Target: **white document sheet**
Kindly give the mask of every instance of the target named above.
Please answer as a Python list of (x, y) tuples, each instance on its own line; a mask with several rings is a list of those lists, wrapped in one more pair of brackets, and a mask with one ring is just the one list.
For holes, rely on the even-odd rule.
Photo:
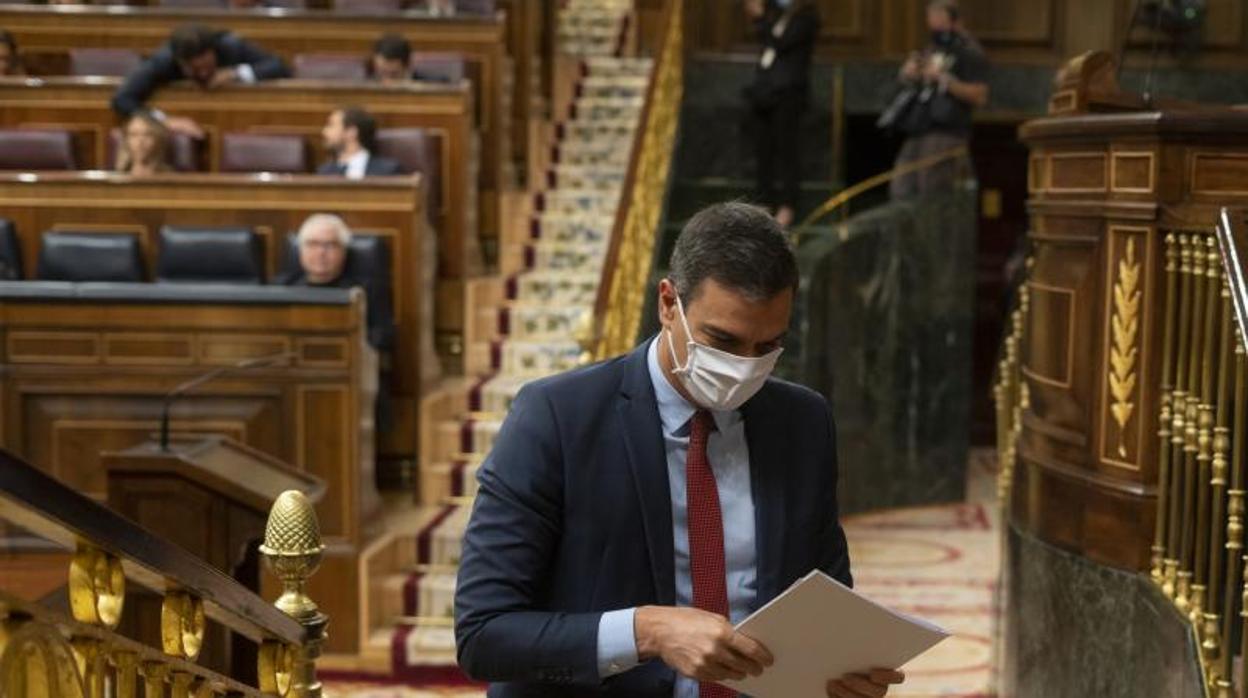
[(735, 690), (759, 698), (826, 698), (826, 681), (851, 673), (865, 673), (874, 668), (899, 668), (949, 636), (949, 632), (928, 622), (889, 609), (862, 596), (816, 569), (740, 623), (738, 631), (761, 642), (773, 655), (776, 662), (759, 676), (723, 683)]

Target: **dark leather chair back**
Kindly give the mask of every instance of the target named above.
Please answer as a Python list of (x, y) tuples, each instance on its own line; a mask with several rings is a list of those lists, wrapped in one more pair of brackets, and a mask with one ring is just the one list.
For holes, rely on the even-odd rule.
[(293, 62), (293, 78), (301, 79), (347, 81), (364, 82), (367, 78), (367, 67), (363, 58), (356, 54), (328, 53), (302, 53), (295, 56)]
[(0, 129), (0, 170), (77, 170), (72, 133), (64, 130), (44, 129)]
[(79, 233), (71, 232), (44, 232), (38, 259), (37, 278), (41, 280), (76, 281), (140, 282), (144, 280), (143, 266), (138, 237), (130, 234)]
[(414, 52), (409, 59), (409, 68), (414, 76), (421, 80), (438, 82), (457, 83), (469, 76), (467, 63), (461, 54), (448, 52)]
[(69, 50), (70, 68), (70, 76), (91, 76), (124, 77), (140, 65), (142, 59), (139, 53), (130, 49), (112, 48), (73, 48)]
[(0, 218), (0, 281), (9, 280), (19, 280), (23, 278), (23, 267), (20, 247), (18, 241), (15, 224), (11, 220)]
[[(178, 172), (196, 172), (201, 171), (201, 149), (200, 142), (185, 134), (179, 133), (170, 133), (170, 138), (168, 154), (169, 164)], [(109, 138), (106, 151), (107, 164), (110, 170), (116, 162), (117, 153), (121, 146), (122, 132), (118, 127), (110, 130)]]
[(164, 7), (175, 8), (200, 9), (223, 9), (227, 7), (225, 0), (157, 0), (154, 4)]
[(493, 15), (496, 10), (496, 5), (495, 0), (454, 0), (456, 12), (460, 14), (477, 15)]
[[(360, 281), (371, 281), (375, 292), (390, 293), (392, 281), (390, 270), (390, 253), (385, 239), (379, 236), (358, 233), (353, 235), (348, 251), (343, 277)], [(283, 255), (281, 278), (292, 278), (300, 274), (297, 232), (287, 234), (285, 251)]]
[(156, 282), (260, 284), (264, 283), (263, 252), (259, 236), (251, 228), (226, 228), (171, 226), (162, 226), (159, 235), (159, 250), (156, 268)]
[(419, 172), (425, 179), (427, 191), (428, 210), (432, 212), (442, 212), (442, 185), (440, 177), (442, 164), (441, 138), (436, 134), (428, 130), (419, 128), (392, 128), (377, 130), (377, 144), (378, 154), (396, 161), (404, 174)]
[(399, 12), (402, 8), (402, 0), (333, 0), (333, 7), (334, 11), (345, 13), (376, 14), (382, 14)]
[(219, 171), (240, 173), (261, 172), (294, 173), (305, 173), (309, 171), (309, 159), (306, 144), (302, 136), (292, 135), (240, 133), (225, 133), (222, 138)]

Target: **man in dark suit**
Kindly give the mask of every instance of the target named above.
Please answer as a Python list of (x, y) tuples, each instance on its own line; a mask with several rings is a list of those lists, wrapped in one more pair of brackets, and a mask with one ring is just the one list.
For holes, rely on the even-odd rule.
[[(762, 47), (753, 81), (745, 90), (755, 136), (756, 170), (756, 199), (773, 208), (782, 226), (787, 227), (792, 224), (800, 195), (802, 114), (809, 101), (812, 56), (820, 31), (820, 17), (813, 0), (746, 0), (745, 6)], [(777, 194), (775, 183), (778, 178), (780, 187)]]
[(345, 107), (332, 111), (322, 132), (324, 146), (332, 157), (318, 168), (317, 173), (327, 175), (341, 175), (351, 179), (359, 179), (368, 176), (393, 175), (401, 174), (401, 167), (396, 161), (376, 155), (376, 123), (373, 117), (360, 107)]
[[(837, 515), (835, 433), (829, 407), (818, 393), (769, 377), (787, 330), (798, 274), (795, 260), (777, 223), (763, 209), (740, 203), (714, 205), (690, 219), (675, 246), (668, 277), (659, 284), (658, 306), (663, 332), (626, 356), (529, 384), (518, 394), (479, 476), (479, 493), (465, 534), (455, 602), (459, 665), (472, 677), (492, 682), (491, 697), (614, 695), (622, 696), (712, 698), (735, 695), (716, 681), (759, 674), (773, 661), (766, 648), (732, 627), (815, 567), (846, 584), (852, 583), (846, 540)], [(888, 669), (829, 679), (828, 696), (881, 696), (904, 677)]]
[[(290, 71), (280, 59), (247, 42), (235, 34), (196, 25), (185, 25), (174, 30), (168, 42), (129, 74), (112, 98), (112, 108), (124, 118), (141, 109), (154, 91), (163, 85), (181, 79), (190, 79), (204, 89), (214, 89), (230, 83), (247, 83), (289, 77)], [(204, 131), (192, 118), (168, 115), (152, 110), (170, 130), (201, 138)]]
[(435, 71), (411, 67), (412, 48), (407, 39), (396, 33), (385, 33), (374, 43), (368, 64), (368, 72), (370, 79), (385, 84), (399, 84), (411, 81), (442, 82), (453, 81), (448, 76), (439, 74)]

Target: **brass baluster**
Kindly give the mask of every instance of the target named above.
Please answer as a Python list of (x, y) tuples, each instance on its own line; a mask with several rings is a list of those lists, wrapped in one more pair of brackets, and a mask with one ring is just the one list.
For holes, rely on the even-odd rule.
[(1209, 542), (1214, 524), (1210, 517), (1212, 491), (1211, 474), (1214, 386), (1214, 370), (1217, 348), (1221, 297), (1218, 271), (1220, 262), (1215, 239), (1211, 234), (1203, 238), (1203, 249), (1196, 252), (1204, 256), (1205, 272), (1203, 280), (1205, 291), (1202, 327), (1200, 333), (1202, 350), (1199, 368), (1200, 382), (1200, 394), (1197, 406), (1196, 469), (1198, 483), (1195, 526), (1195, 550), (1193, 562), (1194, 581), (1192, 589), (1190, 618), (1198, 633), (1202, 631), (1208, 577), (1209, 555)]
[(1200, 383), (1203, 335), (1202, 331), (1206, 284), (1205, 269), (1206, 263), (1201, 236), (1193, 232), (1189, 239), (1191, 251), (1192, 307), (1188, 359), (1186, 368), (1188, 392), (1186, 397), (1182, 451), (1184, 476), (1183, 534), (1181, 542), (1180, 593), (1181, 610), (1190, 617), (1195, 607), (1192, 584), (1195, 568), (1195, 542), (1197, 530), (1198, 472), (1197, 456), (1199, 448), (1199, 407), (1202, 395)]
[[(322, 687), (316, 675), (315, 661), (320, 655), (329, 619), (306, 594), (307, 581), (320, 565), (325, 546), (321, 542), (318, 520), (311, 504), (301, 492), (289, 490), (279, 496), (271, 509), (266, 528), (264, 543), (259, 548), (269, 568), (282, 582), (283, 592), (275, 603), (276, 607), (299, 622), (305, 629), (304, 645), (294, 648), (288, 667), (290, 692), (297, 698), (321, 698)], [(283, 664), (271, 660), (262, 651), (259, 668), (263, 682), (280, 682), (278, 677), (265, 675), (266, 670), (271, 673)]]
[[(80, 542), (71, 561), (68, 579), (68, 593), (72, 618), (82, 623), (114, 631), (119, 623), (124, 605), (126, 582), (120, 559), (85, 542)], [(105, 678), (109, 664), (106, 649), (100, 640), (89, 637), (71, 637), (70, 642), (83, 683), (87, 698), (105, 698)]]
[(1241, 565), (1244, 535), (1245, 491), (1245, 473), (1243, 436), (1248, 425), (1248, 413), (1245, 409), (1245, 369), (1246, 357), (1243, 344), (1244, 338), (1241, 330), (1236, 327), (1232, 339), (1234, 347), (1234, 393), (1233, 404), (1230, 409), (1234, 435), (1231, 439), (1230, 482), (1228, 501), (1226, 592), (1223, 602), (1223, 619), (1221, 645), (1225, 650), (1219, 658), (1217, 698), (1232, 698), (1232, 673), (1234, 653), (1231, 649), (1234, 635), (1238, 594), (1243, 578)]
[(140, 670), (144, 681), (144, 698), (165, 698), (171, 672), (168, 665), (160, 662), (149, 661), (144, 662)]
[(117, 651), (112, 654), (112, 663), (115, 668), (115, 674), (113, 695), (119, 698), (138, 698), (138, 658), (135, 653), (126, 651)]
[(1187, 576), (1182, 571), (1182, 550), (1184, 523), (1184, 503), (1186, 499), (1185, 466), (1183, 455), (1188, 378), (1187, 368), (1189, 351), (1193, 300), (1192, 250), (1190, 235), (1181, 232), (1178, 237), (1180, 250), (1180, 297), (1179, 322), (1177, 330), (1178, 342), (1177, 359), (1172, 407), (1171, 444), (1171, 496), (1169, 550), (1173, 558), (1167, 561), (1168, 592), (1180, 609), (1185, 609), (1187, 602)]
[(1159, 437), (1158, 498), (1155, 531), (1152, 552), (1151, 578), (1164, 589), (1167, 529), (1169, 524), (1170, 472), (1170, 408), (1174, 383), (1174, 337), (1177, 305), (1176, 301), (1178, 270), (1177, 239), (1172, 231), (1165, 236), (1165, 271), (1166, 283), (1164, 332), (1162, 336), (1163, 352), (1160, 395)]
[(1211, 475), (1211, 503), (1208, 587), (1204, 618), (1202, 650), (1208, 670), (1209, 689), (1216, 692), (1221, 677), (1222, 631), (1224, 537), (1227, 532), (1224, 521), (1226, 517), (1227, 451), (1229, 447), (1229, 409), (1231, 370), (1231, 359), (1234, 343), (1229, 288), (1216, 247), (1210, 247), (1211, 278), (1217, 289), (1219, 313), (1217, 339), (1217, 362), (1214, 374), (1213, 415)]

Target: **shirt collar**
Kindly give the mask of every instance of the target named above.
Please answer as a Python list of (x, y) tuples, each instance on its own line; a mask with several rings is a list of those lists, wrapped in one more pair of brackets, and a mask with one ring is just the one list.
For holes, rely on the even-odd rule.
[[(647, 361), (650, 377), (654, 388), (659, 415), (665, 433), (683, 435), (687, 433), (689, 423), (698, 408), (683, 397), (674, 387), (663, 372), (658, 359), (659, 335), (651, 340), (647, 353)], [(739, 411), (720, 411), (710, 410), (717, 429), (721, 434), (741, 420)]]
[(349, 158), (345, 164), (347, 173), (362, 177), (366, 172), (370, 154), (367, 149), (361, 149)]

